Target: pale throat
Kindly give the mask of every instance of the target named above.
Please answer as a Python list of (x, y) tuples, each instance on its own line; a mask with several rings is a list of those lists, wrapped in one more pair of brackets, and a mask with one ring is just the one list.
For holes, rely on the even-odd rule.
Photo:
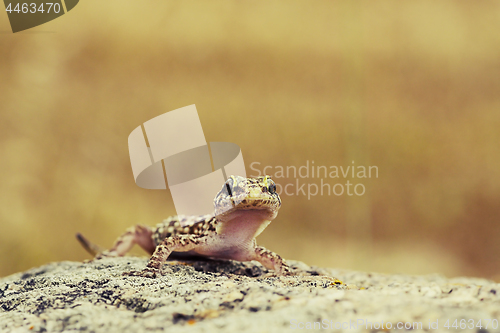
[(227, 215), (220, 219), (217, 225), (217, 234), (222, 235), (230, 235), (231, 239), (238, 241), (251, 240), (259, 235), (271, 222), (275, 218), (277, 214), (266, 209), (256, 210), (238, 210)]

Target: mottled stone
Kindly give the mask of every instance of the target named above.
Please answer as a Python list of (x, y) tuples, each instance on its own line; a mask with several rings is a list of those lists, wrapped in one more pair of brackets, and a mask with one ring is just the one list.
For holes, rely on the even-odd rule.
[[(66, 262), (52, 263), (0, 279), (0, 332), (59, 332), (76, 330), (94, 332), (147, 332), (168, 330), (175, 328), (176, 332), (243, 332), (271, 332), (322, 328), (332, 331), (367, 332), (395, 327), (399, 323), (422, 323), (422, 329), (429, 330), (429, 324), (438, 321), (438, 331), (460, 331), (443, 327), (448, 319), (450, 327), (455, 319), (466, 321), (469, 326), (481, 319), (483, 331), (487, 319), (500, 318), (500, 285), (484, 279), (472, 278), (448, 279), (438, 275), (424, 276), (390, 275), (311, 267), (299, 262), (289, 261), (296, 276), (276, 276), (258, 263), (229, 261), (170, 261), (164, 267), (162, 276), (156, 279), (128, 276), (123, 277), (122, 273), (144, 267), (146, 260), (142, 258), (121, 257), (104, 259), (90, 263)], [(490, 323), (487, 332), (500, 331)], [(477, 326), (463, 331), (478, 332)]]

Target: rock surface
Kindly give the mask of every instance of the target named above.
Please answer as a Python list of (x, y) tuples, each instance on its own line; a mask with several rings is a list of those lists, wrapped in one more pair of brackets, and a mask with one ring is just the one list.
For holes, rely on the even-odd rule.
[(276, 277), (254, 261), (249, 263), (215, 261), (169, 262), (164, 266), (164, 275), (156, 279), (122, 276), (125, 271), (143, 269), (147, 260), (143, 258), (124, 257), (105, 259), (91, 263), (63, 262), (49, 264), (0, 279), (0, 332), (56, 332), (77, 331), (100, 332), (146, 332), (172, 330), (179, 332), (243, 332), (268, 332), (315, 329), (356, 332), (396, 330), (397, 325), (413, 326), (413, 331), (444, 331), (499, 332), (500, 304), (500, 285), (487, 280), (475, 278), (461, 278), (447, 279), (438, 275), (424, 276), (390, 275), (310, 267), (302, 263), (289, 261), (296, 272), (296, 276)]

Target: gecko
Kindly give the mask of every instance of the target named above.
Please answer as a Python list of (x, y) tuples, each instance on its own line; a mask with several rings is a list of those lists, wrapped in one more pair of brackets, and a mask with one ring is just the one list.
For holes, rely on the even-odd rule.
[(163, 264), (172, 253), (185, 252), (189, 255), (214, 259), (228, 259), (240, 261), (247, 261), (256, 260), (269, 269), (273, 269), (277, 275), (291, 275), (289, 266), (281, 256), (261, 246), (257, 246), (255, 238), (275, 219), (281, 206), (281, 199), (276, 190), (276, 185), (270, 176), (262, 176), (254, 178), (247, 178), (239, 176), (230, 176), (215, 197), (214, 202), (214, 214), (195, 216), (179, 215), (168, 218), (154, 227), (139, 225), (130, 228), (116, 240), (112, 248), (108, 250), (104, 250), (92, 243), (79, 233), (75, 236), (83, 247), (96, 258), (124, 256), (136, 243), (151, 255), (146, 267), (141, 271), (134, 271), (123, 273), (125, 275), (155, 278), (161, 275), (160, 271)]

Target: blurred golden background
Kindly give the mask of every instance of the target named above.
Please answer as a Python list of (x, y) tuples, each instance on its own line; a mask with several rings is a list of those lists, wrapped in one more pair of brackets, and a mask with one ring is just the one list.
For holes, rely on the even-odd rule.
[[(283, 205), (277, 218), (257, 241), (287, 258), (323, 266), (392, 273), (471, 275), (500, 279), (500, 2), (305, 2), (287, 1), (227, 2), (177, 1), (135, 2), (85, 0), (63, 17), (33, 29), (12, 35), (6, 13), (0, 15), (0, 277), (52, 261), (89, 259), (73, 236), (78, 230), (100, 245), (108, 246), (128, 227), (138, 223), (154, 225), (175, 212), (169, 192), (140, 189), (133, 181), (126, 138), (134, 128), (159, 114), (195, 103), (208, 141), (234, 142), (241, 147), (249, 175), (253, 161), (263, 166), (302, 166), (313, 161), (317, 166), (378, 166), (378, 178), (351, 181), (364, 183), (367, 192), (361, 196), (282, 196)], [(346, 182), (342, 179), (325, 179), (330, 185)], [(296, 180), (274, 178), (283, 185)], [(300, 180), (319, 184), (320, 178)]]

